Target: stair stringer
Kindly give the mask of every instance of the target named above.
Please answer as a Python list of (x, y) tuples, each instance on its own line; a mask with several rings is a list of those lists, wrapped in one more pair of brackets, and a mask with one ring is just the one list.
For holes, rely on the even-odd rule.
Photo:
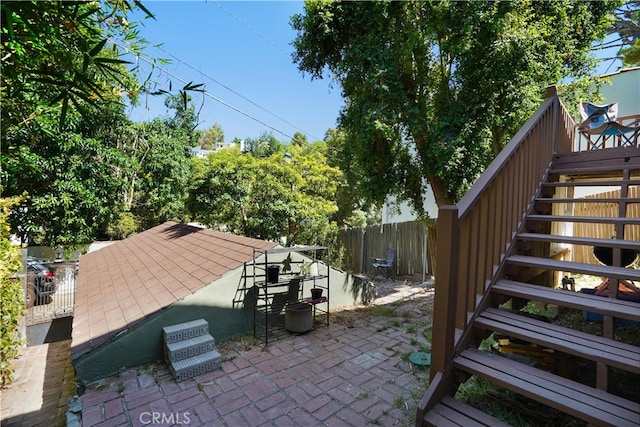
[(475, 320), (481, 313), (492, 305), (501, 301), (492, 301), (491, 288), (494, 283), (506, 277), (506, 259), (510, 256), (516, 254), (518, 250), (518, 236), (524, 229), (527, 217), (535, 207), (535, 200), (542, 192), (551, 172), (554, 162), (550, 161), (541, 179), (535, 192), (528, 203), (526, 211), (522, 214), (516, 232), (512, 233), (511, 241), (506, 245), (504, 254), (500, 257), (500, 263), (495, 267), (493, 277), (486, 283), (483, 295), (477, 295), (474, 313), (467, 313), (467, 328), (463, 331), (458, 331), (454, 340), (454, 357), (449, 361), (448, 368), (443, 372), (432, 373), (429, 387), (418, 408), (416, 425), (419, 425), (425, 414), (441, 401), (444, 396), (454, 396), (460, 385), (470, 377), (464, 373), (453, 368), (453, 358), (470, 346), (476, 346), (487, 337), (482, 331), (474, 327)]
[[(519, 243), (519, 236), (527, 231), (527, 219), (535, 210), (535, 203), (530, 203), (527, 210), (519, 224), (518, 232), (514, 233), (513, 237), (500, 261), (491, 280), (489, 280), (483, 295), (479, 295), (474, 313), (468, 313), (468, 327), (456, 337), (455, 344), (454, 359), (467, 349), (471, 347), (476, 347), (490, 332), (486, 333), (483, 329), (474, 327), (476, 319), (489, 307), (498, 305), (501, 301), (496, 301), (491, 292), (493, 285), (502, 279), (509, 277), (507, 266), (507, 260), (510, 256), (520, 254), (522, 247)], [(452, 361), (444, 372), (438, 372), (433, 378), (432, 386), (425, 395), (422, 402), (418, 413), (419, 417), (416, 422), (418, 426), (424, 422), (430, 425), (424, 416), (430, 409), (434, 407), (446, 396), (454, 395), (458, 388), (460, 383), (465, 381), (472, 375), (463, 371), (455, 369)], [(533, 200), (537, 199), (541, 195), (545, 185), (549, 183), (551, 179), (557, 179), (558, 175), (551, 166), (545, 173), (545, 178), (541, 181)], [(550, 246), (547, 241), (547, 250), (543, 257), (551, 258)], [(612, 243), (606, 246), (620, 246)], [(632, 245), (626, 242), (626, 246)]]

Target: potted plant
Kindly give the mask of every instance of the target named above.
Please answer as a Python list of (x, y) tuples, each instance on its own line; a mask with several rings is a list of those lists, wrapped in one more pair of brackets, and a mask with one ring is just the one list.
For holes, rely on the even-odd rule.
[(318, 300), (322, 297), (323, 289), (321, 288), (312, 288), (311, 291), (312, 296), (312, 300)]
[(311, 267), (311, 263), (309, 262), (305, 262), (301, 264), (300, 269), (300, 275), (304, 277), (306, 277), (309, 275)]

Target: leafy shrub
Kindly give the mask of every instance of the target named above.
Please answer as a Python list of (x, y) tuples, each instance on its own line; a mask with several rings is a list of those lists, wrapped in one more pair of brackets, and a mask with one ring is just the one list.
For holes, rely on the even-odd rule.
[(19, 198), (1, 198), (0, 203), (0, 305), (1, 309), (0, 332), (0, 381), (1, 385), (11, 382), (13, 378), (13, 366), (12, 361), (17, 355), (23, 341), (18, 332), (18, 322), (25, 313), (24, 293), (22, 283), (17, 277), (16, 273), (22, 270), (21, 254), (19, 246), (12, 244), (9, 238), (10, 229), (6, 219), (12, 205), (19, 203)]
[(139, 229), (139, 223), (136, 217), (130, 212), (121, 212), (119, 215), (117, 220), (110, 224), (107, 228), (107, 234), (112, 238), (116, 240), (121, 240), (126, 238), (134, 234), (136, 234)]

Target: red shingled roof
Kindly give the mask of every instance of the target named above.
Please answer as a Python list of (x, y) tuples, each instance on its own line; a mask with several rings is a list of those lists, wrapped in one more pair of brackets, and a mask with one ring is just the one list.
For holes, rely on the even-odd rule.
[(243, 263), (252, 259), (254, 248), (266, 249), (275, 247), (275, 243), (254, 239), (173, 222), (168, 222), (81, 257), (79, 263), (72, 337), (72, 354), (75, 358), (93, 349), (123, 330), (142, 320), (147, 316), (182, 299), (216, 280), (229, 271), (240, 267)]

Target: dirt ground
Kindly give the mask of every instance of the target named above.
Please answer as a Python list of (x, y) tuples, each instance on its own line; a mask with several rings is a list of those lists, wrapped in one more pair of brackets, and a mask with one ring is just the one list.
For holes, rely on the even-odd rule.
[[(331, 324), (341, 324), (354, 327), (360, 322), (370, 322), (373, 317), (384, 318), (389, 321), (389, 325), (403, 326), (411, 330), (411, 323), (417, 331), (417, 325), (422, 325), (422, 329), (430, 330), (432, 322), (432, 315), (434, 292), (434, 283), (433, 279), (423, 282), (421, 276), (399, 276), (395, 280), (380, 278), (369, 279), (372, 284), (375, 295), (368, 304), (358, 304), (343, 306), (331, 310)], [(227, 355), (251, 350), (261, 346), (262, 342), (243, 336), (218, 345)], [(423, 340), (422, 344), (430, 347), (430, 333), (428, 333), (428, 343)], [(394, 320), (399, 317), (402, 321)]]

